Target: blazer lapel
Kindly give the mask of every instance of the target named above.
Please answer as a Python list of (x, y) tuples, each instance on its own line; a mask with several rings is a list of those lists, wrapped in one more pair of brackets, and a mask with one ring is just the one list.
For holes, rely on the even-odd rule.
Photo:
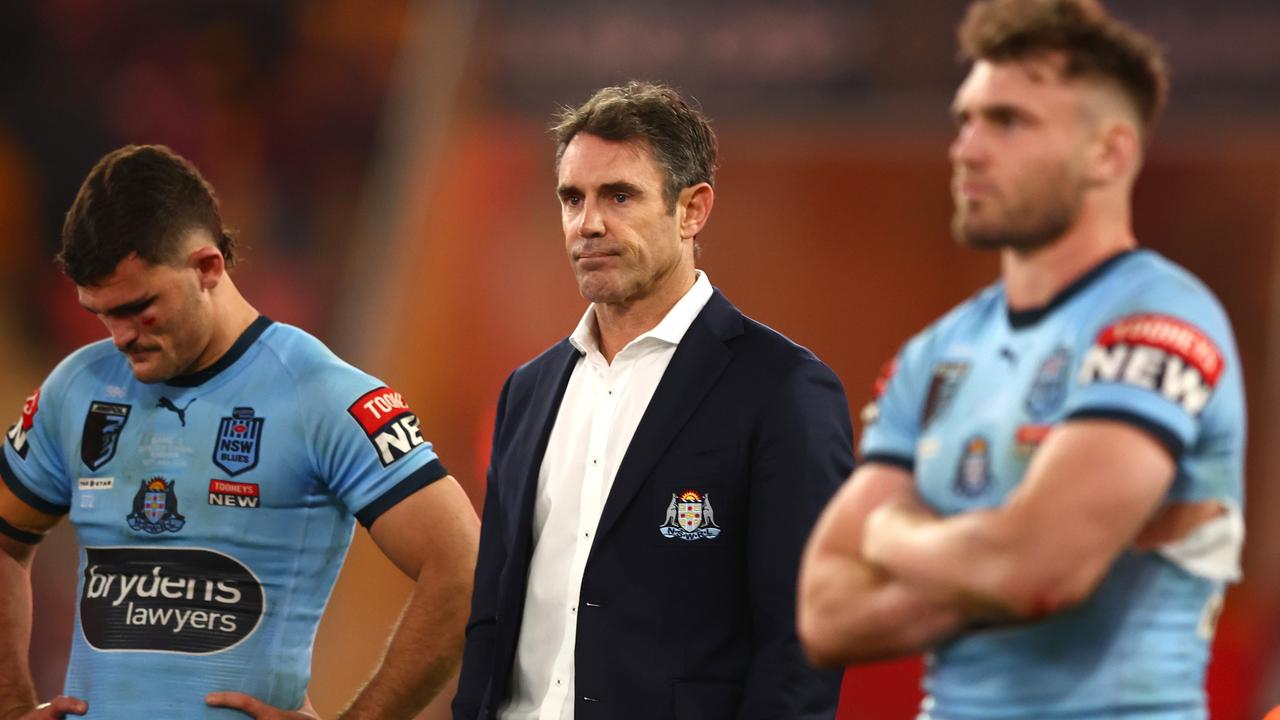
[(597, 541), (610, 529), (643, 485), (651, 469), (685, 424), (733, 357), (724, 341), (742, 332), (742, 316), (717, 289), (680, 342), (639, 424), (624, 456), (605, 504), (597, 530)]
[(555, 351), (556, 356), (549, 360), (546, 374), (531, 397), (528, 413), (531, 428), (538, 429), (533, 444), (524, 448), (525, 454), (521, 459), (528, 472), (517, 489), (511, 505), (519, 513), (514, 524), (515, 530), (512, 549), (514, 557), (526, 557), (531, 536), (531, 526), (539, 472), (554, 424), (570, 378), (580, 356), (577, 350), (566, 339)]

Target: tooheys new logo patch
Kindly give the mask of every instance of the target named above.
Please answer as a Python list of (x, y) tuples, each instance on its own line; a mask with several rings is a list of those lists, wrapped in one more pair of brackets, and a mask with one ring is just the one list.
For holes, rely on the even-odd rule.
[(34, 422), (34, 418), (38, 410), (40, 390), (38, 387), (24, 404), (21, 416), (17, 422), (8, 430), (7, 437), (9, 443), (22, 459), (26, 459), (29, 449), (27, 438)]
[(210, 550), (190, 548), (87, 547), (80, 610), (81, 625), (86, 642), (98, 650), (131, 651), (158, 651), (197, 654), (213, 653), (228, 649), (252, 634), (264, 616), (265, 598), (260, 581), (249, 569), (230, 556)]
[(1173, 317), (1157, 314), (1139, 314), (1123, 318), (1103, 329), (1083, 359), (1077, 378), (1080, 384), (1088, 385), (1099, 381), (1128, 384), (1158, 392), (1193, 416), (1198, 415), (1207, 403), (1224, 369), (1223, 357), (1213, 341), (1193, 325)]
[(425, 442), (420, 433), (418, 420), (400, 394), (386, 387), (381, 387), (365, 394), (355, 401), (348, 409), (349, 414), (359, 423), (377, 452), (382, 465), (388, 466)]

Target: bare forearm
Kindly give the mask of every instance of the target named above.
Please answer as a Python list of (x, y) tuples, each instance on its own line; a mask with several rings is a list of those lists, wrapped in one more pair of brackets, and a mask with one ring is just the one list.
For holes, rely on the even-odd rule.
[(413, 717), (432, 700), (457, 669), (460, 662), (464, 639), (463, 629), (470, 597), (469, 582), (440, 586), (438, 578), (425, 578), (417, 584), (390, 642), (380, 667), (349, 708), (340, 716), (340, 720), (396, 720)]
[(19, 717), (36, 705), (36, 697), (27, 659), (30, 639), (31, 619), (31, 594), (28, 567), (0, 548), (0, 720)]
[(882, 573), (856, 558), (832, 555), (814, 561), (807, 571), (810, 576), (801, 597), (800, 633), (807, 651), (816, 664), (827, 666), (863, 662), (919, 653), (961, 630), (964, 617), (949, 604), (924, 594), (919, 589)]

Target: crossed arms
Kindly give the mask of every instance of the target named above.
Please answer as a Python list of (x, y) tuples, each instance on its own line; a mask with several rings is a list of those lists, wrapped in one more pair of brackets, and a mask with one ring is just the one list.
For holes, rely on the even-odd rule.
[(941, 518), (918, 499), (910, 471), (874, 461), (858, 469), (821, 517), (805, 553), (799, 580), (798, 633), (811, 659), (822, 666), (852, 663), (917, 653), (975, 625), (1030, 621), (1075, 605), (1089, 596), (1124, 547), (1177, 539), (1222, 510), (1216, 502), (1159, 506), (1174, 478), (1175, 463), (1165, 446), (1144, 431), (1120, 421), (1087, 419), (1067, 422), (1055, 428), (1037, 451), (1023, 479), (1002, 506)]

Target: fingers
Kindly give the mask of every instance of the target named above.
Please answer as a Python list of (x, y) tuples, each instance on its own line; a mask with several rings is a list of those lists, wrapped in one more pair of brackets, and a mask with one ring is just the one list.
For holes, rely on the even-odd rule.
[(269, 717), (268, 712), (275, 709), (247, 694), (238, 692), (213, 692), (206, 695), (205, 700), (206, 704), (216, 707), (222, 707), (241, 711), (256, 719)]
[(86, 715), (89, 706), (85, 701), (78, 698), (60, 695), (37, 707), (34, 712), (25, 717), (31, 720), (60, 720), (69, 714), (74, 715)]
[(206, 704), (216, 707), (221, 707), (238, 710), (257, 720), (313, 720), (317, 717), (310, 703), (309, 699), (304, 701), (302, 712), (285, 711), (270, 705), (244, 693), (238, 692), (212, 692), (205, 696)]

